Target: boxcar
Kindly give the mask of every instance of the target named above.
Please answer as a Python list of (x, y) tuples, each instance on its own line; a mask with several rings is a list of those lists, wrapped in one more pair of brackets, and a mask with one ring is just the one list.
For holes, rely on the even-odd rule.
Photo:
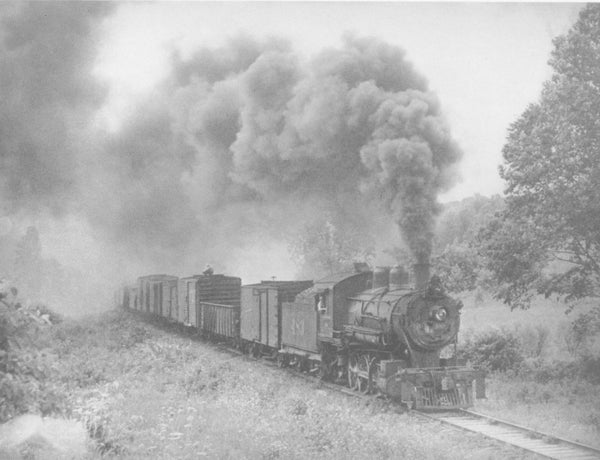
[(197, 275), (180, 279), (178, 284), (179, 298), (179, 309), (177, 317), (180, 323), (202, 329), (202, 311), (201, 302), (231, 306), (239, 308), (240, 300), (241, 279), (237, 277), (232, 277), (219, 274), (211, 275)]
[(241, 302), (241, 319), (240, 337), (246, 342), (264, 346), (277, 351), (281, 347), (282, 315), (282, 302), (292, 302), (297, 294), (313, 285), (313, 281), (262, 281), (261, 283), (243, 286)]
[(161, 310), (160, 315), (168, 319), (172, 319), (173, 315), (177, 316), (178, 298), (177, 286), (178, 284), (178, 278), (173, 277), (165, 280), (161, 284), (162, 291), (160, 300), (161, 306)]
[(172, 288), (177, 285), (177, 277), (163, 274), (151, 275), (143, 276), (138, 279), (138, 283), (139, 309), (144, 312), (148, 312), (160, 316), (167, 316), (167, 314), (173, 308), (173, 304), (177, 302), (177, 290)]
[(126, 303), (125, 307), (131, 310), (135, 310), (139, 307), (137, 307), (138, 300), (138, 296), (137, 294), (138, 290), (137, 286), (133, 285), (126, 288), (128, 293), (127, 303)]

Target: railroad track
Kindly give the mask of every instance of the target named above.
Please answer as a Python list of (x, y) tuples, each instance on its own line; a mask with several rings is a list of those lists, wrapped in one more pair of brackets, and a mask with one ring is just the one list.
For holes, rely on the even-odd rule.
[(600, 459), (600, 449), (557, 437), (489, 416), (468, 410), (459, 410), (455, 411), (435, 412), (417, 412), (419, 416), (454, 426), (466, 430), (477, 433), (496, 440), (551, 459), (568, 460), (585, 460)]
[[(600, 449), (564, 439), (469, 410), (457, 410), (437, 412), (427, 412), (414, 410), (409, 413), (420, 418), (438, 422), (479, 434), (493, 440), (501, 442), (547, 458), (562, 460), (600, 460)], [(338, 384), (324, 381), (313, 375), (304, 373), (292, 368), (284, 368), (282, 370), (320, 387), (363, 400), (372, 398), (376, 396), (358, 393)], [(230, 356), (230, 359), (245, 359), (253, 361), (267, 367), (279, 367), (273, 360), (256, 358), (251, 357), (223, 343), (212, 342), (204, 339), (199, 339), (204, 343), (209, 345)]]

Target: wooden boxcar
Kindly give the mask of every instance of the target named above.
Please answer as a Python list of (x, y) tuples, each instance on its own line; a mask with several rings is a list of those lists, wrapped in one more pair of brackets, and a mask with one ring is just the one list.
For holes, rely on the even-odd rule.
[(313, 285), (313, 281), (262, 281), (261, 283), (243, 286), (242, 291), (240, 336), (242, 340), (265, 346), (278, 351), (281, 346), (282, 316), (282, 302), (292, 302), (297, 294)]
[(180, 323), (202, 329), (202, 311), (201, 302), (231, 306), (239, 308), (240, 300), (241, 279), (237, 277), (232, 277), (219, 274), (211, 275), (197, 275), (180, 279), (178, 284), (179, 298), (179, 308), (177, 319)]
[(161, 310), (160, 315), (168, 319), (172, 319), (172, 314), (177, 315), (178, 299), (178, 294), (177, 290), (178, 282), (178, 278), (174, 277), (168, 280), (164, 280), (161, 284), (162, 291), (160, 300), (161, 306)]
[(143, 276), (138, 279), (138, 303), (140, 311), (151, 313), (160, 316), (167, 316), (166, 313), (172, 309), (174, 303), (177, 304), (177, 290), (172, 288), (177, 286), (177, 277), (163, 274), (151, 275)]
[(129, 287), (129, 301), (128, 308), (131, 310), (135, 310), (139, 307), (137, 307), (138, 299), (138, 290), (137, 286), (133, 285)]

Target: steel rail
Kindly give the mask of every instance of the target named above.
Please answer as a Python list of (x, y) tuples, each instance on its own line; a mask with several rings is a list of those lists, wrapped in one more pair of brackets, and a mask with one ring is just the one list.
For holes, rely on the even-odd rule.
[(522, 449), (551, 459), (564, 460), (600, 460), (600, 449), (577, 442), (571, 441), (490, 416), (469, 410), (454, 410), (456, 411), (432, 412), (414, 411), (420, 416), (482, 435), (509, 445), (518, 447)]

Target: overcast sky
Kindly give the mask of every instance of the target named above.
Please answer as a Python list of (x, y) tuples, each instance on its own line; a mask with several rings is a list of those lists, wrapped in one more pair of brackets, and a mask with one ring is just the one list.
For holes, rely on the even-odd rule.
[(166, 71), (169, 53), (175, 48), (186, 55), (199, 45), (222, 45), (227, 38), (242, 32), (259, 37), (276, 35), (289, 39), (297, 51), (308, 58), (325, 47), (338, 46), (343, 32), (374, 36), (405, 48), (408, 57), (429, 80), (430, 88), (437, 92), (454, 135), (465, 153), (461, 168), (462, 182), (441, 198), (443, 202), (477, 194), (489, 195), (502, 192), (503, 184), (497, 173), (507, 128), (531, 102), (535, 102), (545, 81), (552, 73), (547, 63), (552, 47), (552, 38), (565, 33), (575, 22), (582, 3), (507, 3), (503, 4), (481, 3), (164, 3), (123, 3), (107, 23), (96, 70), (99, 77), (110, 83), (111, 100), (102, 117), (113, 128), (118, 127), (120, 117), (131, 105), (132, 99), (148, 92)]

